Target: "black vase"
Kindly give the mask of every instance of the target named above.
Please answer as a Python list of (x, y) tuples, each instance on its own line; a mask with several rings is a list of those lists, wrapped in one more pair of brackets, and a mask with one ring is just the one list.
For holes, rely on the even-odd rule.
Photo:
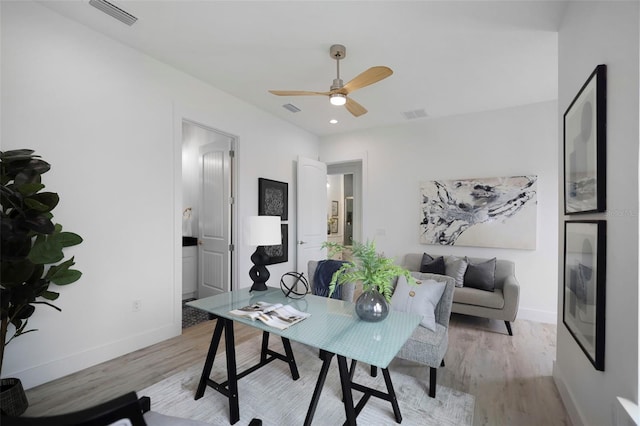
[(28, 406), (28, 401), (20, 379), (14, 378), (6, 378), (0, 380), (0, 409), (3, 414), (14, 417), (22, 415), (26, 410)]
[(388, 304), (384, 296), (374, 289), (372, 290), (365, 291), (360, 295), (356, 301), (356, 312), (359, 318), (365, 321), (372, 322), (378, 322), (383, 320), (388, 316), (389, 310)]

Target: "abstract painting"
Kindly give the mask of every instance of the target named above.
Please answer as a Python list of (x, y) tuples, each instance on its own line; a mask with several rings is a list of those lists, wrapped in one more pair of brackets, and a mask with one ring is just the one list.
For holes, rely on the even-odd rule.
[(421, 204), (420, 243), (425, 244), (528, 249), (535, 249), (536, 243), (537, 175), (524, 176), (432, 181), (422, 183), (420, 190)]
[(594, 220), (592, 221), (575, 221), (565, 222), (564, 259), (564, 283), (563, 322), (578, 344), (597, 370), (604, 371), (605, 308), (606, 246), (606, 220)]
[(288, 183), (263, 178), (259, 178), (259, 208), (258, 215), (276, 216), (280, 216), (282, 221), (288, 220)]
[(606, 208), (606, 105), (606, 65), (598, 65), (572, 102), (564, 114), (564, 204), (565, 214), (570, 214), (592, 212), (604, 212)]

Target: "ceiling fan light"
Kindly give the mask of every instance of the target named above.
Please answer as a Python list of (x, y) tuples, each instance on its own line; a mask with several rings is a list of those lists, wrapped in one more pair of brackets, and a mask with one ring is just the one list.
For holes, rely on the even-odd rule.
[(345, 105), (346, 103), (346, 96), (342, 94), (332, 94), (330, 97), (330, 101), (332, 105), (339, 106)]

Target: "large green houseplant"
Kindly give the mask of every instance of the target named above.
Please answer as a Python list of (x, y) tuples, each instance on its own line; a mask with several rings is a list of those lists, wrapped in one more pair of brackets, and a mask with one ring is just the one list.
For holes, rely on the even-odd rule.
[[(0, 318), (0, 374), (2, 370), (5, 347), (15, 338), (36, 330), (27, 328), (28, 321), (35, 311), (36, 305), (43, 304), (61, 310), (50, 302), (57, 299), (60, 294), (50, 289), (50, 283), (65, 285), (77, 281), (81, 276), (81, 272), (72, 268), (75, 258), (64, 260), (63, 248), (81, 244), (82, 239), (79, 235), (69, 232), (63, 232), (60, 224), (54, 223), (52, 211), (60, 201), (57, 193), (45, 192), (40, 176), (50, 170), (50, 165), (29, 149), (0, 152), (0, 171), (1, 189), (0, 198), (1, 212), (0, 217), (1, 255)], [(3, 394), (7, 386), (8, 379), (3, 379)], [(2, 406), (2, 410), (6, 412), (11, 408)]]
[[(365, 243), (355, 242), (349, 247), (333, 242), (324, 242), (323, 247), (327, 248), (330, 257), (349, 249), (351, 253), (352, 261), (347, 261), (335, 272), (329, 285), (330, 295), (335, 291), (337, 285), (361, 282), (363, 287), (363, 292), (356, 302), (356, 311), (361, 318), (370, 321), (378, 321), (384, 319), (388, 312), (387, 303), (391, 301), (394, 288), (394, 278), (402, 275), (406, 277), (408, 282), (413, 284), (415, 281), (408, 270), (394, 263), (394, 260), (377, 253), (375, 243), (370, 240)], [(365, 299), (373, 303), (377, 300), (376, 293), (380, 295), (386, 303), (378, 308), (383, 310), (380, 315), (368, 315), (361, 310), (378, 309), (374, 307), (361, 306)]]

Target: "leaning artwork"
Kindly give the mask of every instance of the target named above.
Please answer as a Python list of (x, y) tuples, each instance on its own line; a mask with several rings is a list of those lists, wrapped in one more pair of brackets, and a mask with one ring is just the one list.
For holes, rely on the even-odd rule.
[(536, 249), (537, 175), (451, 180), (436, 180), (422, 183), (420, 188), (421, 204), (420, 243), (425, 244), (527, 249)]

